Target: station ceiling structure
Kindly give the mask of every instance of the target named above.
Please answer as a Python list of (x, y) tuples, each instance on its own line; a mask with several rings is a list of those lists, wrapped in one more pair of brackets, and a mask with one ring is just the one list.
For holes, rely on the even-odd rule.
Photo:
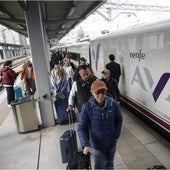
[[(128, 3), (128, 1), (125, 2), (127, 3), (116, 2), (116, 3), (111, 1), (107, 1), (103, 6), (96, 10), (96, 14), (97, 13), (106, 20), (108, 21), (112, 21), (118, 16), (123, 13), (126, 14), (133, 14), (137, 19), (137, 14), (135, 13), (141, 11), (145, 12), (147, 11), (162, 12), (170, 12), (170, 6), (154, 5), (147, 5), (132, 3)], [(117, 11), (121, 11), (115, 15), (111, 15)]]
[[(79, 1), (76, 0), (72, 1), (64, 1), (66, 0), (60, 1), (56, 1), (52, 0), (54, 1), (39, 1), (40, 3), (42, 15), (42, 21), (45, 28), (48, 39), (50, 39), (55, 38), (59, 40), (63, 37), (71, 30), (77, 25), (87, 18), (87, 17), (107, 1), (97, 0)], [(17, 0), (19, 1), (0, 1), (0, 24), (5, 26), (23, 35), (28, 36), (27, 31), (26, 23), (25, 19), (24, 12), (25, 11), (29, 9), (29, 1), (21, 1)]]

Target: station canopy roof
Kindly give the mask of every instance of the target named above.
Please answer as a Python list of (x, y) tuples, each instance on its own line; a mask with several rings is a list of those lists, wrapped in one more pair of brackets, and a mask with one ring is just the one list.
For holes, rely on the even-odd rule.
[[(63, 37), (71, 30), (77, 25), (85, 19), (98, 8), (103, 4), (106, 2), (104, 1), (88, 0), (84, 1), (80, 0), (68, 1), (62, 0), (64, 1), (40, 1), (41, 10), (42, 14), (43, 25), (45, 25), (45, 27), (48, 39), (56, 38), (59, 40)], [(17, 0), (19, 1), (0, 1), (0, 24), (5, 26), (17, 32), (26, 36), (28, 36), (27, 31), (26, 23), (24, 14), (24, 10), (30, 9), (29, 8), (29, 2), (31, 1), (21, 1)]]

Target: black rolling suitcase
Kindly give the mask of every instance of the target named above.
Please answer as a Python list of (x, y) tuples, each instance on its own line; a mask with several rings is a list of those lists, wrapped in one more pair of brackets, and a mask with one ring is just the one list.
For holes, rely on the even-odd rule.
[(91, 165), (90, 154), (84, 155), (82, 151), (81, 151), (74, 153), (74, 155), (72, 159), (70, 160), (72, 161), (69, 161), (67, 166), (66, 169), (92, 169)]
[(74, 154), (74, 153), (78, 151), (77, 145), (77, 141), (76, 132), (74, 129), (73, 119), (72, 114), (68, 113), (69, 117), (69, 120), (70, 130), (65, 131), (63, 135), (60, 138), (60, 146), (61, 152), (62, 162), (64, 163), (68, 162), (73, 158)]
[[(58, 123), (61, 124), (67, 124), (69, 123), (68, 112), (67, 113), (66, 109), (68, 105), (68, 101), (67, 100), (69, 99), (65, 98), (61, 98), (63, 99), (59, 99), (54, 102), (55, 107), (58, 119)], [(75, 112), (70, 113), (72, 114), (73, 120), (74, 122), (76, 119)]]

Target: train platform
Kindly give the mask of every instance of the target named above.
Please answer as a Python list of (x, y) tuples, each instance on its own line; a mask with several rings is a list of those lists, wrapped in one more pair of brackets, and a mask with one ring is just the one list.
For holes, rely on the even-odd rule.
[[(29, 133), (21, 134), (17, 132), (12, 110), (12, 109), (7, 107), (6, 100), (6, 96), (5, 91), (0, 93), (1, 102), (0, 100), (0, 165), (0, 169), (37, 169), (38, 166), (40, 170), (41, 169), (66, 169), (67, 164), (62, 162), (61, 158), (60, 149), (59, 139), (63, 132), (70, 127), (67, 125), (58, 125), (44, 129), (42, 131), (42, 135), (41, 146), (40, 141), (41, 130)], [(117, 151), (115, 155), (115, 169), (146, 169), (152, 166), (157, 165), (164, 165), (168, 169), (170, 169), (170, 147), (169, 143), (164, 140), (146, 125), (136, 118), (123, 107), (121, 106), (124, 121), (122, 130), (121, 135), (118, 141), (117, 147)], [(40, 148), (39, 163), (38, 162), (38, 156), (39, 150)], [(78, 124), (75, 123), (75, 130)], [(78, 141), (79, 149), (81, 148)], [(92, 162), (93, 165), (93, 159)]]

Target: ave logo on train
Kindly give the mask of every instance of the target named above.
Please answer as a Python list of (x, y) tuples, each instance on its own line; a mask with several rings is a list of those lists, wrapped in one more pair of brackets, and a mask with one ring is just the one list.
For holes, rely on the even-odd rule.
[[(142, 68), (137, 65), (135, 66), (134, 72), (132, 76), (131, 85), (138, 83), (143, 90), (147, 92), (147, 91), (152, 89), (153, 87), (152, 96), (153, 98), (155, 102), (156, 102), (163, 91), (166, 85), (167, 85), (170, 78), (170, 73), (166, 72), (167, 73), (162, 73), (159, 79), (154, 81), (152, 74), (152, 73), (149, 68), (148, 68), (144, 66)], [(131, 60), (136, 60), (136, 62), (140, 62), (146, 58), (147, 57), (145, 53), (144, 53), (142, 49), (138, 50), (140, 51), (134, 51), (129, 53), (129, 56)], [(92, 48), (92, 52), (94, 63), (93, 62), (96, 71), (98, 71), (98, 67), (100, 54), (101, 44), (97, 44), (96, 49)], [(165, 100), (170, 101), (170, 93), (165, 99)], [(146, 81), (148, 85), (150, 89), (147, 89), (146, 85)]]
[[(158, 81), (159, 82), (157, 82), (152, 94), (153, 97), (155, 102), (157, 101), (162, 92), (168, 81), (170, 77), (170, 73), (163, 73)], [(136, 66), (135, 72), (132, 79), (131, 84), (135, 83), (133, 82), (138, 82), (143, 90), (147, 91), (144, 81), (144, 77), (143, 77), (141, 72), (138, 66)], [(154, 79), (153, 81), (152, 75), (149, 69), (145, 67), (143, 67), (144, 74), (145, 78), (147, 81), (150, 87), (150, 89), (152, 88), (154, 84)], [(138, 52), (131, 52), (130, 54), (130, 58), (134, 59), (138, 59), (139, 63), (142, 59), (144, 60), (146, 56), (145, 53), (142, 53), (142, 49), (140, 49), (138, 54)], [(170, 101), (170, 95), (164, 100)]]

